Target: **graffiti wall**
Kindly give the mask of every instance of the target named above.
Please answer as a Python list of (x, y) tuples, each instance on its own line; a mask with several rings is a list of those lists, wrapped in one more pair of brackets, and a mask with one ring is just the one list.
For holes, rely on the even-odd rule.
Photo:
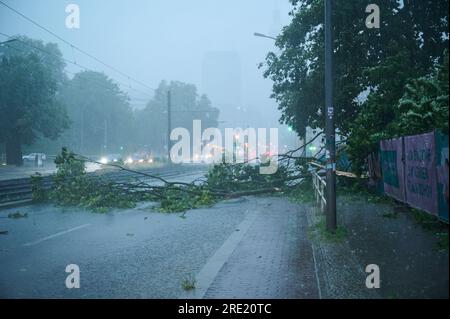
[(385, 194), (414, 207), (430, 213), (448, 222), (449, 182), (449, 158), (448, 135), (436, 130), (435, 132), (386, 140), (380, 142), (380, 157), (383, 185)]
[(424, 134), (404, 137), (405, 159), (405, 184), (406, 202), (411, 206), (428, 212), (435, 215), (438, 214), (436, 167), (435, 158), (435, 144), (434, 133)]
[(444, 134), (439, 131), (435, 131), (436, 157), (437, 186), (437, 194), (439, 214), (439, 218), (449, 221), (449, 136)]
[(380, 155), (382, 172), (383, 176), (384, 192), (388, 195), (395, 198), (400, 201), (405, 201), (404, 173), (403, 156), (403, 138), (396, 139), (386, 140), (380, 142)]

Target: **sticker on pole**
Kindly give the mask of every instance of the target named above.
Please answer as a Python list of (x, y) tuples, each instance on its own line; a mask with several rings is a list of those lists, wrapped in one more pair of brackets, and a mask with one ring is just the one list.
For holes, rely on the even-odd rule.
[(334, 113), (334, 109), (333, 107), (329, 107), (328, 106), (327, 113), (329, 117), (333, 117)]

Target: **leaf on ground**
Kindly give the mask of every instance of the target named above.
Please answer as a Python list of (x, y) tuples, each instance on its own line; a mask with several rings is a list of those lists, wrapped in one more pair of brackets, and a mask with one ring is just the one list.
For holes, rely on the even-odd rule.
[(25, 213), (23, 214), (19, 212), (15, 212), (17, 213), (12, 213), (8, 214), (8, 218), (15, 219), (26, 218), (28, 217), (28, 213)]

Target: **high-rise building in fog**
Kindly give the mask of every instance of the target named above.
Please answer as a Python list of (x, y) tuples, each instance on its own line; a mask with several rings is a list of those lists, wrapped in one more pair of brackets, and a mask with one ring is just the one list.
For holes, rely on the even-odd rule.
[(225, 121), (225, 125), (234, 124), (240, 124), (239, 118), (243, 109), (242, 102), (242, 86), (241, 63), (238, 53), (231, 51), (216, 51), (206, 53), (203, 59), (202, 70), (202, 92), (208, 95), (214, 106), (220, 109), (220, 121)]
[(281, 31), (282, 27), (280, 10), (278, 8), (277, 2), (275, 2), (274, 7), (272, 14), (272, 23), (269, 30), (269, 34), (272, 36), (277, 36)]

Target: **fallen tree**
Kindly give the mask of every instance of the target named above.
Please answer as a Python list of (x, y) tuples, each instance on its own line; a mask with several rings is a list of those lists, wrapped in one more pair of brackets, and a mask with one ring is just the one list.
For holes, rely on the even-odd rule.
[(221, 200), (246, 196), (252, 196), (265, 194), (286, 192), (299, 183), (305, 182), (308, 178), (306, 160), (300, 157), (294, 156), (295, 151), (301, 150), (301, 148), (282, 156), (278, 160), (279, 166), (277, 172), (271, 175), (259, 174), (260, 164), (244, 163), (227, 164), (223, 163), (213, 165), (204, 177), (191, 182), (169, 181), (165, 178), (113, 163), (105, 165), (134, 174), (134, 178), (129, 181), (113, 181), (105, 179), (101, 175), (95, 176), (85, 173), (85, 163), (89, 162), (101, 164), (88, 158), (78, 155), (64, 148), (55, 160), (57, 171), (53, 177), (54, 184), (53, 188), (46, 196), (42, 195), (43, 190), (36, 186), (33, 191), (40, 195), (34, 197), (38, 199), (48, 199), (58, 205), (65, 206), (78, 206), (101, 212), (114, 208), (131, 208), (141, 201), (159, 202), (159, 210), (169, 212), (178, 212), (200, 207), (209, 206)]

